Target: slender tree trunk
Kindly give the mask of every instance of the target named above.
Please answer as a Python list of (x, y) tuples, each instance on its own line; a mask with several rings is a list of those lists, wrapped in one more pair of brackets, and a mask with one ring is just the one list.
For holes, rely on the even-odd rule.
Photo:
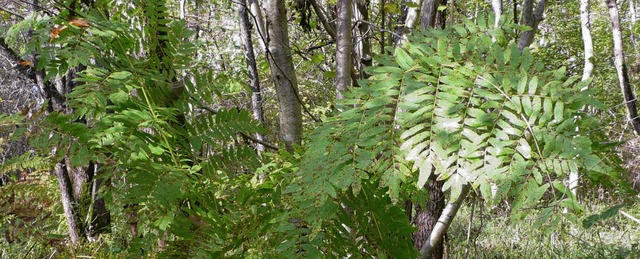
[(584, 66), (582, 78), (582, 81), (589, 79), (593, 73), (594, 65), (591, 60), (593, 56), (593, 44), (592, 37), (590, 29), (590, 21), (589, 14), (590, 16), (589, 5), (589, 0), (580, 0), (580, 11), (581, 31), (584, 49)]
[(55, 165), (54, 173), (58, 181), (64, 213), (67, 220), (69, 231), (69, 235), (72, 244), (76, 244), (79, 240), (80, 235), (78, 226), (77, 215), (74, 210), (74, 202), (72, 193), (73, 193), (71, 182), (65, 169), (66, 167), (64, 162), (60, 162)]
[(522, 17), (523, 21), (522, 24), (530, 27), (533, 29), (521, 33), (520, 38), (518, 42), (518, 47), (520, 51), (527, 47), (533, 42), (535, 33), (536, 33), (538, 25), (543, 18), (546, 0), (540, 0), (537, 4), (534, 13), (533, 8), (533, 0), (524, 0), (522, 11)]
[(255, 23), (257, 30), (256, 30), (258, 37), (260, 46), (263, 51), (267, 52), (267, 48), (266, 44), (268, 35), (267, 36), (266, 22), (260, 6), (257, 0), (247, 0), (249, 10), (251, 11), (252, 17), (250, 17)]
[(325, 29), (325, 30), (329, 35), (331, 38), (335, 40), (336, 36), (336, 34), (334, 26), (328, 21), (326, 13), (324, 9), (320, 6), (316, 0), (309, 0), (318, 18)]
[(638, 55), (637, 43), (635, 37), (635, 25), (637, 21), (637, 14), (635, 4), (635, 0), (629, 0), (629, 5), (630, 25), (629, 23), (631, 33), (630, 34), (630, 39), (636, 55), (636, 57), (640, 55)]
[(615, 0), (606, 0), (606, 2), (609, 12), (612, 27), (613, 41), (614, 63), (618, 76), (619, 85), (623, 95), (627, 110), (627, 117), (633, 128), (636, 135), (640, 135), (640, 119), (638, 116), (636, 105), (636, 98), (629, 82), (628, 70), (625, 61), (622, 39), (622, 35), (618, 8)]
[[(356, 41), (358, 44), (360, 52), (358, 51), (359, 55), (357, 58), (359, 61), (357, 68), (359, 72), (358, 78), (363, 79), (367, 77), (366, 73), (364, 72), (364, 68), (367, 67), (372, 66), (372, 58), (371, 35), (369, 24), (366, 22), (359, 22), (360, 20), (365, 21), (369, 21), (370, 19), (368, 7), (370, 3), (370, 0), (355, 0), (356, 7), (354, 10), (354, 18), (357, 23), (358, 33), (358, 37)], [(354, 85), (357, 85), (357, 82), (353, 82)]]
[(336, 94), (336, 99), (343, 99), (344, 97), (342, 92), (347, 91), (351, 85), (352, 57), (353, 48), (352, 47), (352, 31), (351, 27), (352, 11), (352, 4), (351, 0), (338, 0), (337, 5), (337, 31), (336, 60), (336, 76), (335, 80)]
[[(380, 31), (380, 54), (382, 54), (386, 53), (385, 46), (386, 42), (385, 41), (385, 33), (384, 31)], [(381, 19), (381, 23), (380, 27), (384, 29), (386, 25), (386, 16), (387, 16), (385, 8), (381, 8), (380, 13)], [(384, 7), (386, 3), (386, 0), (380, 0), (380, 6), (382, 6)]]
[(280, 134), (285, 143), (287, 149), (292, 150), (293, 144), (299, 144), (303, 136), (302, 125), (301, 101), (298, 94), (298, 87), (290, 50), (286, 12), (284, 0), (266, 0), (265, 11), (268, 35), (267, 44), (269, 51), (267, 55), (269, 62), (272, 76), (275, 86), (278, 99), (280, 126)]
[(411, 34), (416, 25), (417, 21), (421, 14), (419, 8), (422, 4), (424, 0), (409, 0), (417, 7), (407, 7), (406, 16), (404, 24), (400, 25), (398, 30), (396, 30), (397, 34), (402, 36), (402, 39), (396, 43), (396, 47), (401, 40), (407, 40), (407, 35)]
[(89, 169), (92, 173), (91, 193), (92, 205), (90, 228), (90, 233), (93, 235), (101, 233), (106, 233), (110, 232), (111, 218), (110, 211), (106, 208), (106, 204), (104, 198), (98, 195), (99, 190), (102, 186), (109, 185), (110, 181), (105, 182), (97, 176), (99, 166), (96, 164), (90, 164)]
[[(580, 11), (581, 31), (584, 49), (584, 66), (583, 70), (582, 81), (588, 80), (591, 76), (593, 71), (594, 66), (591, 60), (593, 53), (593, 45), (592, 38), (590, 30), (589, 5), (589, 0), (580, 0)], [(579, 184), (579, 175), (577, 171), (572, 171), (569, 175), (569, 182), (568, 186), (571, 191), (576, 198), (578, 193), (577, 191)]]
[(186, 15), (186, 0), (179, 0), (179, 14), (180, 12), (179, 18), (181, 19), (185, 19)]
[(499, 23), (501, 18), (503, 6), (503, 4), (502, 0), (491, 0), (492, 8), (493, 11), (495, 16), (494, 19), (494, 27), (499, 27)]
[[(248, 69), (250, 82), (249, 84), (252, 92), (251, 99), (251, 108), (254, 119), (264, 125), (265, 123), (265, 119), (262, 104), (262, 98), (261, 89), (254, 52), (251, 34), (251, 24), (248, 17), (246, 4), (243, 1), (238, 7), (238, 12), (241, 20), (240, 24), (242, 41), (243, 41), (245, 57)], [(265, 147), (261, 143), (256, 143), (256, 149), (260, 152), (264, 151)], [(260, 133), (256, 133), (255, 138), (263, 142), (265, 138), (264, 135)]]

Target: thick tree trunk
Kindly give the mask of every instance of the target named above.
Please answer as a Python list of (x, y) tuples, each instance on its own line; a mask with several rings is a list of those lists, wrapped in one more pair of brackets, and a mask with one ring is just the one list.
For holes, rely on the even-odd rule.
[(622, 35), (618, 8), (615, 0), (606, 0), (606, 2), (609, 12), (612, 27), (613, 41), (614, 63), (618, 76), (619, 85), (623, 95), (627, 110), (627, 117), (637, 135), (640, 135), (640, 119), (636, 107), (636, 98), (629, 82), (628, 70), (625, 61), (622, 39)]
[[(418, 229), (413, 236), (413, 241), (415, 249), (420, 249), (425, 243), (429, 241), (429, 238), (445, 206), (445, 195), (442, 189), (442, 182), (436, 181), (437, 176), (432, 173), (426, 187), (429, 193), (429, 200), (423, 205), (416, 205), (416, 212), (412, 222)], [(444, 247), (442, 243), (433, 246), (433, 251), (430, 258), (434, 258), (435, 259), (444, 257)]]
[(287, 149), (292, 150), (293, 144), (299, 144), (303, 136), (302, 127), (301, 101), (298, 94), (298, 87), (290, 50), (286, 12), (284, 0), (267, 0), (265, 4), (265, 13), (267, 24), (268, 35), (267, 44), (269, 51), (267, 55), (269, 62), (272, 76), (275, 86), (278, 99), (280, 128), (280, 134), (286, 145)]
[[(265, 123), (265, 119), (262, 104), (262, 96), (257, 67), (254, 52), (251, 34), (251, 24), (248, 17), (246, 4), (243, 1), (238, 7), (238, 12), (241, 20), (240, 24), (242, 41), (243, 41), (245, 57), (248, 69), (248, 73), (250, 82), (249, 85), (252, 91), (251, 100), (251, 108), (254, 119), (264, 125)], [(260, 152), (264, 151), (265, 147), (261, 143), (256, 143), (256, 149)], [(263, 141), (265, 140), (264, 134), (256, 133), (256, 139)]]
[(421, 254), (419, 258), (423, 259), (430, 258), (443, 258), (437, 254), (441, 248), (443, 240), (448, 228), (455, 217), (459, 208), (461, 207), (462, 203), (467, 196), (470, 190), (470, 185), (464, 185), (458, 197), (451, 197), (451, 201), (446, 206), (442, 212), (432, 230), (428, 239), (420, 249)]
[(533, 10), (533, 0), (524, 0), (522, 11), (522, 17), (523, 21), (522, 24), (528, 26), (532, 28), (531, 30), (521, 33), (520, 38), (518, 42), (518, 47), (520, 51), (527, 47), (533, 42), (535, 33), (536, 33), (538, 25), (543, 18), (546, 0), (539, 0), (535, 9), (535, 13)]
[(424, 0), (421, 9), (420, 13), (421, 17), (420, 22), (420, 28), (424, 30), (434, 27), (435, 21), (435, 16), (437, 9), (439, 1), (440, 0)]
[(336, 76), (335, 81), (336, 95), (336, 99), (343, 99), (344, 97), (343, 92), (347, 91), (351, 85), (352, 57), (352, 39), (351, 19), (352, 17), (352, 4), (351, 0), (338, 0), (337, 5), (337, 41), (335, 58), (336, 56)]
[[(442, 189), (442, 182), (436, 181), (436, 175), (432, 174), (425, 188), (429, 193), (429, 200), (423, 205), (416, 205), (416, 211), (413, 222), (418, 229), (414, 234), (414, 246), (419, 249), (429, 242), (429, 237), (434, 235), (433, 231), (441, 214), (445, 207), (445, 195)], [(446, 25), (446, 12), (442, 11), (437, 11), (438, 6), (447, 4), (447, 0), (423, 0), (420, 13), (420, 28), (424, 30), (434, 27), (444, 28)], [(444, 246), (441, 242), (433, 246), (432, 253), (429, 258), (444, 258)], [(439, 238), (443, 238), (447, 231), (438, 234), (443, 235)]]

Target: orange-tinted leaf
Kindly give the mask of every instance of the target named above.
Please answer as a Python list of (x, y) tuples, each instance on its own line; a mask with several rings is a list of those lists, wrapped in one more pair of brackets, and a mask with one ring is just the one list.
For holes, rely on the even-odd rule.
[(21, 66), (26, 67), (31, 66), (32, 62), (28, 61), (20, 61), (18, 64)]
[(88, 27), (89, 25), (88, 21), (83, 19), (73, 19), (69, 21), (70, 24), (77, 27)]
[(65, 26), (57, 27), (53, 28), (50, 35), (50, 39), (49, 43), (50, 43), (58, 36), (61, 31), (67, 28), (66, 24)]

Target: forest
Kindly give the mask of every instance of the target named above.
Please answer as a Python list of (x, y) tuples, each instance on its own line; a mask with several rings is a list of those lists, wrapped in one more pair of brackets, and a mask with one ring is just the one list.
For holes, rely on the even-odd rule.
[(636, 95), (640, 79), (639, 15), (636, 0), (191, 0), (0, 0), (0, 258), (640, 258), (640, 155), (640, 123)]

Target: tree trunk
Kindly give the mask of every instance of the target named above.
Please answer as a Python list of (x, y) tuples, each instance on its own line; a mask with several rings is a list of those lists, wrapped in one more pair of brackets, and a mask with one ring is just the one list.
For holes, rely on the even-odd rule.
[[(429, 237), (435, 235), (433, 231), (445, 207), (445, 194), (442, 190), (442, 182), (436, 181), (437, 176), (433, 173), (425, 187), (429, 194), (429, 199), (424, 206), (420, 205), (416, 205), (416, 212), (412, 221), (418, 229), (414, 234), (414, 246), (419, 249), (429, 242)], [(429, 28), (436, 27), (444, 28), (446, 25), (446, 13), (443, 11), (437, 11), (438, 6), (442, 5), (446, 5), (446, 0), (423, 0), (422, 7), (420, 12), (421, 20), (420, 28), (424, 30)], [(432, 247), (432, 253), (429, 258), (444, 258), (444, 246), (441, 242)], [(446, 235), (446, 231), (439, 234), (441, 239)]]
[(286, 12), (284, 0), (267, 0), (265, 7), (265, 16), (266, 16), (268, 36), (266, 45), (268, 46), (269, 53), (267, 54), (278, 100), (280, 128), (280, 134), (288, 150), (292, 151), (292, 145), (300, 143), (303, 135), (302, 128), (302, 124), (301, 101), (298, 94), (297, 80), (293, 66), (289, 42)]
[(640, 118), (638, 118), (638, 113), (636, 107), (636, 99), (630, 84), (629, 79), (628, 72), (625, 61), (622, 39), (622, 35), (618, 8), (615, 0), (606, 0), (606, 2), (609, 12), (612, 27), (613, 41), (614, 63), (618, 76), (619, 85), (623, 95), (627, 110), (627, 117), (637, 135), (640, 135)]
[(104, 184), (102, 179), (97, 176), (98, 169), (98, 165), (92, 163), (89, 168), (93, 172), (92, 175), (91, 191), (92, 207), (91, 213), (90, 232), (93, 235), (110, 232), (111, 216), (109, 210), (107, 210), (106, 205), (104, 198), (98, 195), (100, 187), (110, 185), (108, 180)]
[(328, 21), (326, 13), (324, 9), (320, 6), (316, 0), (309, 0), (318, 18), (325, 29), (325, 30), (334, 41), (336, 37), (336, 34), (334, 26)]
[[(580, 11), (581, 31), (584, 49), (584, 66), (583, 70), (582, 81), (588, 80), (591, 76), (593, 71), (594, 66), (590, 59), (592, 58), (593, 54), (593, 45), (592, 38), (590, 30), (589, 9), (589, 0), (580, 0)], [(571, 191), (576, 198), (577, 196), (577, 191), (579, 184), (579, 175), (577, 171), (572, 171), (569, 175), (569, 181), (568, 186)], [(586, 90), (586, 88), (582, 90)]]
[(494, 19), (494, 27), (499, 27), (499, 25), (500, 19), (502, 14), (503, 4), (502, 0), (491, 0), (492, 8), (493, 11), (495, 16)]
[(637, 21), (637, 14), (635, 4), (635, 0), (629, 0), (629, 7), (630, 25), (629, 23), (631, 34), (630, 32), (630, 37), (632, 45), (634, 49), (637, 58), (638, 54), (637, 43), (635, 37), (635, 25)]
[(424, 0), (421, 9), (420, 13), (421, 17), (420, 22), (420, 28), (424, 30), (426, 30), (433, 27), (433, 26), (435, 22), (435, 15), (438, 6), (439, 0)]
[[(445, 195), (442, 189), (443, 183), (436, 180), (437, 176), (432, 173), (426, 187), (429, 193), (429, 197), (428, 200), (424, 206), (420, 205), (416, 205), (416, 212), (412, 222), (419, 229), (413, 234), (414, 248), (419, 249), (422, 247), (428, 242), (433, 229), (436, 225), (441, 214), (445, 207)], [(429, 258), (435, 259), (444, 257), (444, 245), (441, 243), (433, 246), (433, 250), (431, 255)]]
[(78, 226), (77, 215), (74, 210), (74, 202), (72, 193), (73, 193), (71, 182), (65, 169), (66, 168), (65, 163), (60, 162), (55, 165), (54, 174), (56, 175), (59, 185), (60, 192), (63, 208), (64, 213), (67, 220), (69, 231), (69, 235), (72, 244), (76, 244), (78, 242), (80, 235)]
[(407, 40), (407, 35), (411, 34), (421, 13), (419, 8), (422, 4), (424, 0), (409, 0), (417, 7), (406, 7), (406, 16), (404, 22), (404, 24), (400, 25), (396, 31), (397, 35), (401, 35), (401, 39), (395, 43), (397, 47), (399, 45), (400, 41)]
[[(366, 67), (372, 66), (372, 58), (371, 35), (369, 24), (366, 22), (358, 22), (357, 27), (358, 37), (356, 38), (359, 48), (357, 60), (359, 60), (359, 64), (356, 66), (359, 72), (358, 77), (360, 79), (364, 79), (368, 77), (364, 70), (365, 66)], [(369, 21), (370, 19), (368, 7), (371, 2), (368, 0), (355, 0), (356, 7), (354, 10), (354, 15), (355, 21)], [(352, 81), (353, 85), (357, 85), (357, 82), (353, 82)]]
[(343, 99), (344, 97), (342, 92), (347, 91), (351, 85), (352, 57), (352, 32), (351, 28), (352, 8), (352, 4), (351, 0), (338, 0), (337, 5), (337, 41), (335, 58), (336, 56), (336, 76), (335, 80), (336, 94), (336, 99)]
[(524, 48), (529, 46), (533, 41), (535, 33), (537, 29), (539, 23), (543, 18), (544, 11), (546, 3), (546, 0), (539, 0), (534, 13), (533, 10), (533, 0), (524, 0), (522, 11), (522, 18), (523, 20), (522, 25), (525, 25), (531, 27), (531, 30), (527, 31), (521, 33), (520, 38), (518, 42), (518, 47), (521, 53)]
[(421, 254), (419, 258), (424, 259), (429, 258), (442, 258), (441, 256), (437, 257), (437, 253), (442, 245), (443, 238), (446, 233), (448, 228), (452, 222), (456, 215), (459, 208), (461, 207), (462, 203), (467, 196), (470, 190), (470, 185), (464, 185), (458, 197), (452, 197), (450, 202), (446, 206), (438, 218), (437, 222), (433, 228), (428, 239), (421, 248), (420, 251)]
[(256, 25), (257, 30), (256, 31), (259, 39), (258, 41), (262, 50), (266, 52), (268, 51), (266, 46), (267, 42), (267, 37), (268, 37), (267, 33), (266, 24), (262, 11), (262, 9), (257, 1), (258, 0), (247, 0), (249, 6), (248, 7), (251, 12), (254, 21)]
[[(265, 123), (265, 119), (262, 104), (262, 96), (257, 67), (254, 52), (251, 34), (251, 24), (248, 17), (246, 4), (243, 1), (238, 7), (238, 12), (241, 20), (240, 24), (242, 41), (243, 41), (245, 57), (248, 69), (248, 73), (250, 82), (249, 85), (252, 92), (251, 97), (251, 108), (254, 119), (264, 125)], [(256, 143), (256, 149), (260, 152), (264, 151), (265, 147), (261, 143)], [(265, 140), (264, 134), (256, 133), (256, 139), (263, 141)]]

